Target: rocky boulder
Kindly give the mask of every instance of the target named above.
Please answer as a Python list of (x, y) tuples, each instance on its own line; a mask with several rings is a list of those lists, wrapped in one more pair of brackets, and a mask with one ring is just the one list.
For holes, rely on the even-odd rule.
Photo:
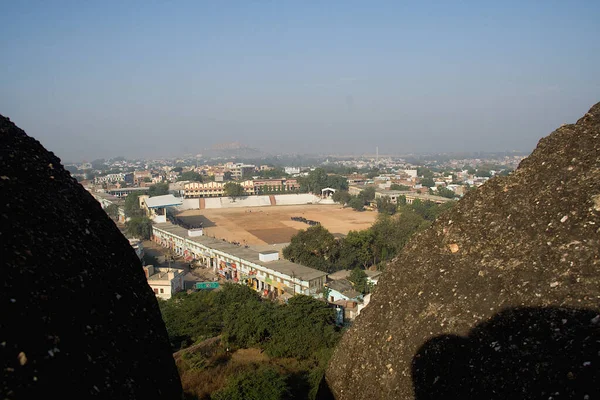
[(155, 296), (147, 284), (141, 264), (132, 248), (98, 203), (62, 166), (59, 159), (7, 119), (0, 115), (0, 353), (1, 366), (0, 397), (4, 399), (64, 398), (155, 399), (177, 399), (182, 397), (181, 385)]
[(600, 223), (600, 102), (575, 124), (562, 126), (540, 142), (534, 152), (509, 177), (496, 177), (466, 196), (451, 210), (442, 216), (427, 230), (414, 237), (384, 273), (370, 303), (340, 342), (331, 360), (326, 376), (329, 387), (336, 399), (406, 399), (481, 398), (592, 399), (600, 396)]

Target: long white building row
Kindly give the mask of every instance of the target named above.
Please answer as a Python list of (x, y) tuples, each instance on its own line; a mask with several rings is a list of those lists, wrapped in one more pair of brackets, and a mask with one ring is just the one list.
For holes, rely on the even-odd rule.
[(314, 296), (321, 292), (326, 282), (326, 273), (318, 270), (297, 264), (279, 258), (279, 252), (260, 252), (213, 238), (202, 236), (190, 236), (198, 233), (167, 222), (153, 225), (153, 240), (164, 247), (172, 249), (175, 253), (182, 256), (189, 262), (195, 260), (212, 269), (223, 277), (232, 281), (248, 285), (265, 295), (275, 297), (302, 294)]

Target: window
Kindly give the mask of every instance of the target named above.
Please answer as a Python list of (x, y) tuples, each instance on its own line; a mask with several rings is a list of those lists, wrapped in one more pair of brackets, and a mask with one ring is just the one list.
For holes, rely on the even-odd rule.
[(162, 288), (160, 288), (160, 292), (161, 294), (164, 293), (164, 289)]
[(155, 288), (153, 290), (155, 294), (158, 294), (158, 290), (159, 289)]

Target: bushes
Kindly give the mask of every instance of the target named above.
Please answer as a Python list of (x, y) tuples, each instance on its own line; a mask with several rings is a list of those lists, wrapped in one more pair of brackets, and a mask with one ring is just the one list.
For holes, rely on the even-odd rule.
[(278, 400), (290, 398), (290, 393), (287, 385), (286, 376), (281, 374), (272, 367), (260, 367), (255, 370), (246, 371), (230, 379), (224, 388), (212, 394), (210, 399), (217, 400)]

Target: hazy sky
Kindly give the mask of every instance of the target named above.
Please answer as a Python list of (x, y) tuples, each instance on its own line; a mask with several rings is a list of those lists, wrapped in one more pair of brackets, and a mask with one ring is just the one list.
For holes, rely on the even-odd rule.
[(157, 1), (111, 1), (83, 2), (0, 0), (0, 111), (65, 161), (89, 160), (102, 157), (171, 156), (197, 152), (216, 143), (236, 141), (272, 152), (373, 152), (378, 145), (380, 154), (429, 151), (474, 151), (533, 150), (538, 140), (563, 123), (573, 123), (600, 99), (600, 1), (388, 1)]

